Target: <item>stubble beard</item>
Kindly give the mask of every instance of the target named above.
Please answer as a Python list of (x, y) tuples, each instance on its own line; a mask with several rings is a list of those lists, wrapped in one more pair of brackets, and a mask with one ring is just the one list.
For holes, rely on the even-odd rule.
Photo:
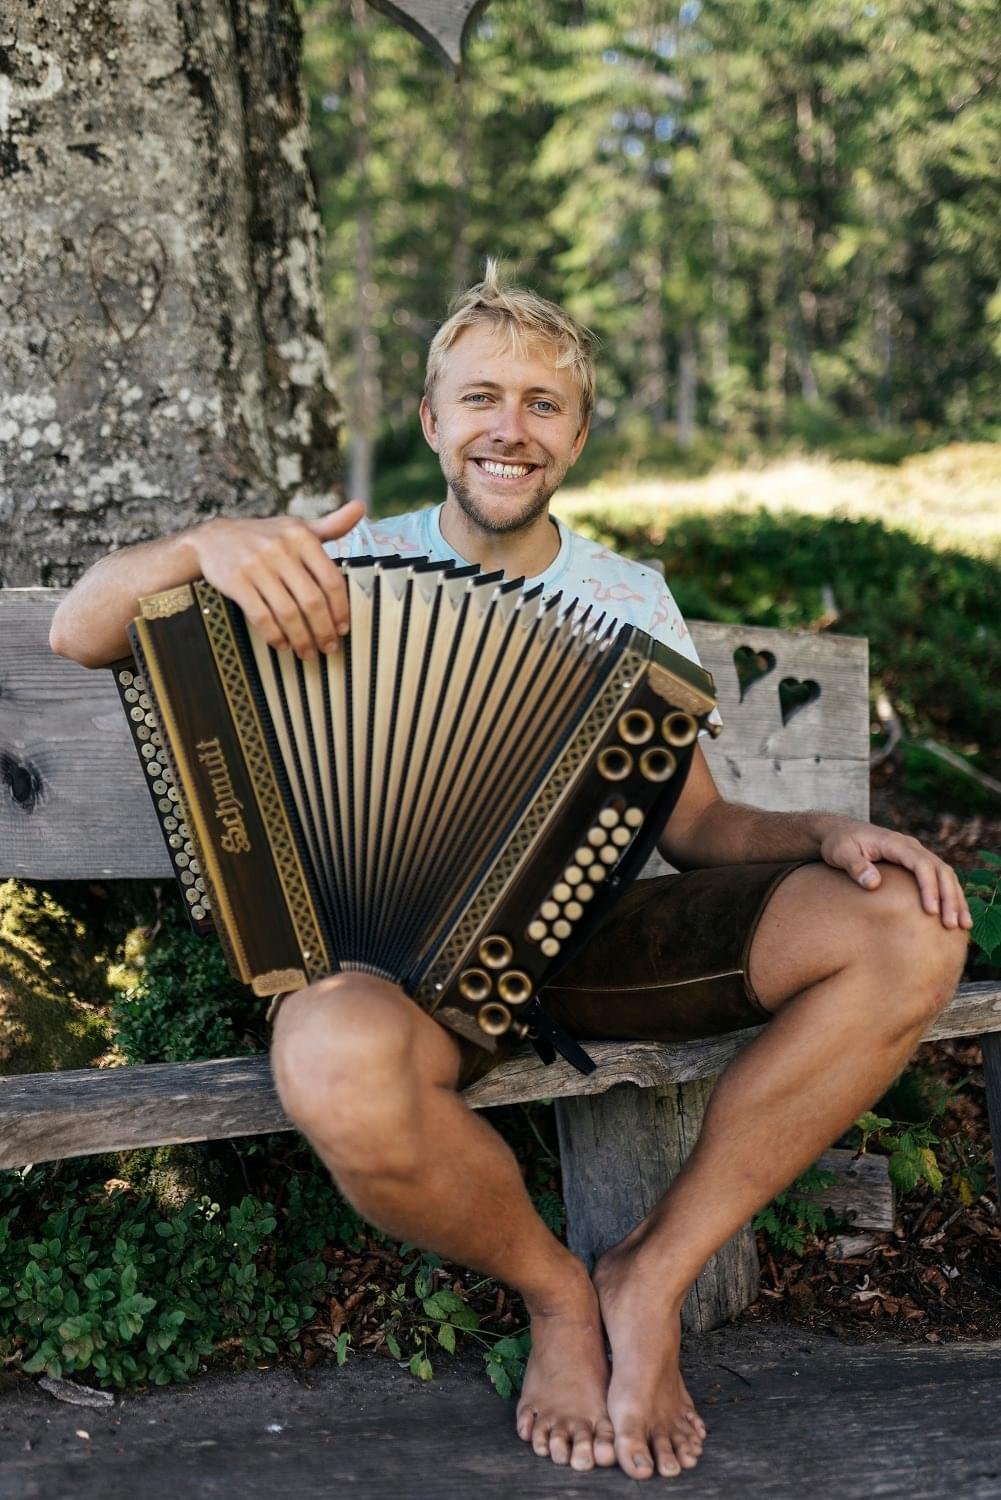
[(451, 494), (468, 520), (483, 531), (496, 535), (506, 535), (528, 527), (547, 511), (549, 501), (562, 482), (569, 465), (554, 475), (551, 467), (539, 470), (537, 487), (526, 497), (520, 510), (503, 516), (494, 515), (473, 493), (461, 463), (455, 465), (439, 456), (442, 470)]

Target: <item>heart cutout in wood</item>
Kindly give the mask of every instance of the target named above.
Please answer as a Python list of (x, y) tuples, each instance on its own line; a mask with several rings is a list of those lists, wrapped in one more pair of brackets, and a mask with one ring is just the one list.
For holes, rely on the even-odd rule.
[(740, 690), (740, 701), (742, 701), (754, 684), (773, 671), (776, 665), (776, 659), (773, 653), (765, 650), (756, 650), (750, 646), (744, 644), (735, 650), (733, 658)]
[(490, 0), (369, 0), (370, 5), (410, 31), (439, 58), (456, 78), (461, 70), (463, 45), (470, 26), (477, 15), (485, 9)]
[(97, 225), (90, 238), (89, 251), (90, 273), (96, 296), (108, 323), (123, 344), (131, 343), (151, 319), (161, 297), (166, 277), (167, 259), (164, 244), (153, 230), (143, 227), (130, 232), (108, 222)]
[(793, 677), (786, 677), (779, 683), (779, 696), (783, 725), (787, 724), (793, 716), (819, 698), (821, 691), (820, 685), (814, 680), (810, 679), (801, 681)]

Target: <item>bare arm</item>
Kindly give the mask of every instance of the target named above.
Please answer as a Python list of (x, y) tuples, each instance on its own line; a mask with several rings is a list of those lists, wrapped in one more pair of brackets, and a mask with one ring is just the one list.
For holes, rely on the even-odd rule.
[(127, 626), (138, 612), (140, 597), (203, 577), (239, 604), (248, 618), (277, 649), (289, 647), (305, 658), (310, 652), (333, 650), (349, 626), (346, 592), (340, 570), (323, 549), (323, 542), (346, 534), (364, 514), (360, 502), (352, 502), (327, 516), (309, 521), (287, 516), (254, 519), (219, 517), (179, 533), (111, 553), (90, 567), (58, 606), (50, 630), (51, 650), (89, 667), (101, 667), (129, 653)]
[(700, 747), (696, 746), (691, 770), (678, 803), (657, 845), (666, 859), (680, 869), (747, 863), (816, 859), (843, 870), (864, 889), (873, 890), (880, 886), (879, 862), (897, 863), (912, 872), (925, 910), (939, 913), (944, 926), (969, 928), (973, 924), (965, 898), (954, 871), (912, 837), (867, 822), (825, 812), (770, 812), (724, 800), (720, 795)]

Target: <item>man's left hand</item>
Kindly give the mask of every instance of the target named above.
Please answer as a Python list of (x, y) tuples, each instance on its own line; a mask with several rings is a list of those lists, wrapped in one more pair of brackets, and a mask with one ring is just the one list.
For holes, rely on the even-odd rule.
[(831, 866), (842, 869), (866, 890), (878, 889), (882, 879), (878, 866), (879, 861), (897, 864), (911, 871), (917, 884), (924, 911), (939, 915), (944, 927), (971, 929), (973, 921), (956, 873), (942, 860), (928, 850), (915, 838), (870, 823), (839, 818), (821, 842), (820, 855)]

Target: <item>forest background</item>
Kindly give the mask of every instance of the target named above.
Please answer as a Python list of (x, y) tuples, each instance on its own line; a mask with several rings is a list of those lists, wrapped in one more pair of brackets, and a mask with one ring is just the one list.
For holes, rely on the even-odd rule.
[[(411, 37), (354, 0), (303, 0), (304, 60), (311, 124), (310, 159), (325, 230), (323, 285), (346, 489), (382, 514), (439, 499), (442, 478), (416, 424), (425, 350), (453, 292), (479, 277), (486, 255), (501, 255), (513, 276), (565, 305), (599, 335), (599, 395), (592, 437), (558, 504), (574, 525), (635, 556), (660, 556), (684, 611), (692, 616), (868, 635), (872, 651), (875, 815), (921, 836), (966, 871), (984, 940), (970, 958), (974, 978), (998, 973), (986, 960), (1001, 942), (998, 874), (1001, 680), (1001, 422), (997, 400), (1001, 359), (1001, 100), (997, 87), (1001, 16), (989, 0), (836, 0), (494, 1), (473, 26), (460, 85)], [(208, 1359), (338, 1358), (369, 1345), (429, 1375), (432, 1350), (478, 1339), (500, 1390), (516, 1381), (525, 1350), (519, 1306), (501, 1291), (366, 1231), (287, 1136), (37, 1168), (0, 1179), (0, 1341), (15, 1367), (118, 1385), (186, 1378)], [(182, 932), (168, 887), (34, 886), (0, 886), (0, 1036), (6, 1072), (230, 1055), (267, 1045), (258, 1009), (225, 975), (215, 950)], [(923, 1052), (878, 1110), (844, 1142), (888, 1153), (901, 1194), (901, 1236), (873, 1237), (870, 1296), (855, 1300), (857, 1277), (824, 1258), (830, 1227), (800, 1192), (784, 1199), (761, 1226), (767, 1290), (784, 1310), (837, 1320), (882, 1317), (899, 1332), (987, 1332), (1001, 1279), (1001, 1240), (976, 1046), (946, 1044)], [(497, 1120), (516, 1145), (541, 1211), (558, 1230), (562, 1216), (551, 1118), (538, 1106)], [(912, 1224), (933, 1242), (900, 1260)]]

